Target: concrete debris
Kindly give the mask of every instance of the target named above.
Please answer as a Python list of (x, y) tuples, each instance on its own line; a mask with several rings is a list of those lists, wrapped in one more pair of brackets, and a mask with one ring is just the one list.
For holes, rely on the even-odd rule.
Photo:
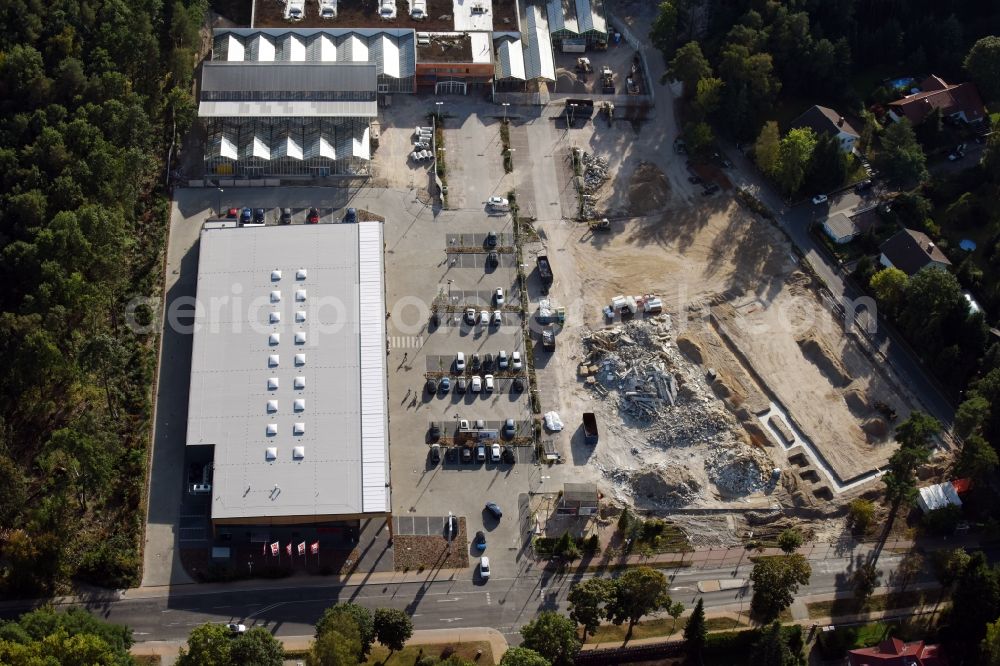
[(628, 445), (597, 447), (600, 454), (591, 461), (612, 484), (614, 497), (637, 508), (670, 509), (694, 504), (704, 506), (714, 499), (730, 500), (748, 496), (767, 487), (767, 474), (773, 467), (764, 452), (749, 445), (743, 428), (714, 394), (701, 372), (678, 349), (669, 316), (664, 314), (589, 332), (583, 336), (585, 354), (581, 362), (590, 373), (583, 385), (593, 389), (595, 409), (611, 422), (617, 417), (622, 427), (610, 427)]
[(597, 198), (595, 194), (609, 178), (608, 165), (607, 159), (595, 156), (587, 152), (582, 152), (581, 163), (583, 167), (583, 174), (579, 181), (581, 219), (588, 220), (596, 219), (600, 216), (597, 209)]

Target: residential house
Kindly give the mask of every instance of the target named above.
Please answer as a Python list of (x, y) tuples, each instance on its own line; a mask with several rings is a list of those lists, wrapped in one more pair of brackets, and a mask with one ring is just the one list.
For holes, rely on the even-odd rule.
[(812, 129), (817, 135), (824, 134), (835, 136), (839, 140), (842, 151), (846, 153), (852, 152), (860, 133), (840, 114), (830, 108), (814, 105), (792, 121), (790, 128), (795, 129), (805, 127)]
[(921, 641), (906, 643), (896, 638), (888, 638), (874, 647), (849, 650), (849, 666), (948, 666), (948, 662), (938, 645), (928, 645)]
[(600, 495), (595, 484), (588, 483), (565, 483), (562, 497), (558, 509), (558, 513), (566, 515), (575, 515), (579, 516), (594, 515), (598, 514)]
[(945, 255), (927, 235), (921, 232), (909, 229), (903, 229), (884, 242), (880, 247), (880, 263), (886, 267), (894, 267), (900, 269), (910, 277), (928, 266), (935, 266), (946, 269), (952, 264)]
[(849, 242), (858, 235), (859, 231), (853, 220), (843, 213), (835, 213), (827, 218), (823, 224), (823, 231), (837, 244), (845, 244)]
[(967, 82), (959, 84), (949, 84), (939, 77), (932, 75), (919, 84), (920, 91), (902, 98), (889, 104), (889, 115), (895, 122), (907, 117), (912, 125), (918, 125), (936, 108), (940, 109), (943, 116), (971, 123), (982, 121), (986, 114), (983, 102), (974, 84)]

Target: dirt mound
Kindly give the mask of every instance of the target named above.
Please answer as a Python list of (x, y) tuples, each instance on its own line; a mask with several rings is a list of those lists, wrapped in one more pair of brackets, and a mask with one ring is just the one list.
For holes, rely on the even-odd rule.
[(860, 419), (865, 417), (870, 413), (871, 408), (861, 391), (855, 388), (849, 390), (844, 393), (844, 400), (851, 412), (855, 417)]
[(676, 339), (677, 348), (691, 361), (700, 365), (704, 362), (704, 356), (700, 345), (696, 342), (684, 335), (679, 335)]
[(880, 417), (873, 417), (864, 422), (861, 429), (865, 432), (869, 439), (882, 439), (886, 437), (888, 433), (889, 427), (886, 421)]
[(768, 462), (766, 456), (758, 450), (747, 447), (718, 448), (705, 459), (705, 468), (709, 478), (716, 486), (723, 496), (734, 497), (744, 496), (763, 489), (766, 482), (764, 469)]
[(670, 199), (670, 187), (668, 179), (659, 167), (654, 164), (646, 162), (640, 162), (632, 173), (628, 187), (628, 211), (630, 215), (637, 216), (647, 215), (663, 208)]
[(701, 490), (701, 485), (684, 467), (661, 465), (654, 465), (642, 469), (632, 474), (631, 483), (637, 504), (643, 504), (659, 507), (673, 507), (684, 506), (697, 498)]
[(811, 334), (796, 341), (805, 359), (812, 363), (835, 388), (843, 388), (849, 385), (851, 381), (840, 362), (836, 359), (833, 353), (827, 346)]

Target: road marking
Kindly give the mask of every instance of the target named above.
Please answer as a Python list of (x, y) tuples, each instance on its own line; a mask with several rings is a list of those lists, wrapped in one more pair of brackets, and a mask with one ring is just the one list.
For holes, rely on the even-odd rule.
[(462, 599), (461, 597), (456, 597), (454, 598), (447, 599), (443, 599), (435, 600), (439, 603), (448, 602), (456, 602)]
[(245, 617), (248, 618), (253, 617), (259, 614), (273, 609), (279, 606), (284, 605), (285, 602), (278, 602), (263, 607), (252, 613), (247, 614)]
[(464, 618), (457, 617), (455, 618), (440, 618), (440, 621), (450, 623), (462, 620)]
[(489, 592), (487, 592), (486, 595), (486, 603), (487, 605), (491, 605), (491, 596)]
[(676, 587), (670, 587), (669, 590), (672, 591), (679, 591), (681, 590), (694, 591), (695, 588), (687, 586), (678, 586)]

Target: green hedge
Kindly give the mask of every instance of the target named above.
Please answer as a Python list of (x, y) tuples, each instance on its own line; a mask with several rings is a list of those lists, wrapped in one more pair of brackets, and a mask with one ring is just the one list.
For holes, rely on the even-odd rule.
[[(754, 646), (760, 635), (759, 628), (741, 631), (717, 632), (708, 634), (703, 652), (704, 664), (708, 666), (740, 666), (748, 663)], [(794, 654), (801, 655), (804, 643), (802, 633), (802, 628), (798, 625), (782, 626), (782, 631), (788, 641), (789, 646)]]

